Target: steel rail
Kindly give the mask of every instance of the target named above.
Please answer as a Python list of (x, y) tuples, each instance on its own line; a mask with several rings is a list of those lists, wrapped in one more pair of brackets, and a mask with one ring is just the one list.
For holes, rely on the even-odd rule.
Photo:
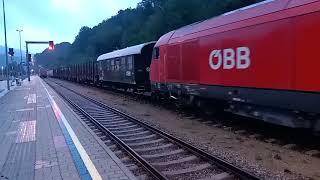
[(169, 134), (153, 127), (127, 114), (118, 110), (118, 109), (111, 107), (99, 101), (79, 93), (73, 90), (58, 83), (54, 82), (55, 83), (64, 88), (100, 106), (114, 112), (123, 117), (133, 121), (138, 124), (153, 132), (157, 134), (163, 138), (168, 140), (173, 143), (178, 145), (179, 146), (188, 150), (198, 156), (204, 159), (208, 162), (221, 168), (222, 169), (235, 175), (241, 179), (252, 180), (258, 180), (262, 179), (238, 167), (233, 165), (228, 162), (210, 154), (200, 149)]
[[(99, 122), (84, 110), (79, 106), (71, 100), (64, 95), (62, 93), (49, 83), (46, 83), (52, 88), (62, 97), (70, 104), (81, 113), (88, 119), (93, 123), (103, 132), (109, 135), (113, 141), (129, 154), (132, 157), (138, 162), (154, 177), (159, 180), (168, 180), (168, 178), (160, 172), (148, 162), (127, 145), (120, 139), (109, 130), (106, 128)], [(61, 85), (60, 86), (64, 88), (65, 88), (70, 91), (69, 89)], [(71, 91), (71, 92), (75, 93), (72, 91)]]

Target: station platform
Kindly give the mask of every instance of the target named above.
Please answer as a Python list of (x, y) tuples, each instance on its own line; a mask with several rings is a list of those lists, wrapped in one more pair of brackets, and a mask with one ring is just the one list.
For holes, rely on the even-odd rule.
[(30, 180), (34, 179), (39, 180), (50, 180), (101, 179), (119, 180), (130, 179), (135, 179), (134, 175), (125, 166), (113, 153), (86, 125), (56, 93), (37, 76), (33, 76), (30, 82), (23, 82), (21, 86), (16, 87), (0, 98), (0, 180), (4, 179), (15, 180)]
[[(0, 98), (5, 95), (5, 94), (9, 92), (7, 89), (7, 82), (6, 80), (2, 80), (1, 82), (0, 80)], [(12, 83), (12, 80), (9, 81), (10, 89), (12, 90), (16, 88), (17, 87), (15, 82)]]

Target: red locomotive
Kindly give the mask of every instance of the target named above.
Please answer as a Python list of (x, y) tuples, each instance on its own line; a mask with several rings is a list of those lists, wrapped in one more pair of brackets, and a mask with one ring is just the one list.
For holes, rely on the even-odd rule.
[[(142, 89), (146, 91), (151, 90), (152, 97), (171, 98), (182, 103), (198, 106), (204, 109), (222, 108), (233, 113), (251, 117), (271, 123), (297, 128), (306, 128), (316, 132), (320, 132), (320, 79), (317, 75), (320, 64), (318, 52), (320, 48), (320, 0), (268, 0), (227, 13), (217, 17), (187, 26), (163, 35), (154, 46), (152, 42), (135, 46), (101, 55), (96, 62), (74, 65), (53, 70), (54, 77), (102, 86), (106, 85), (114, 87)], [(151, 66), (149, 60), (152, 52)]]
[(44, 68), (40, 67), (39, 70), (39, 76), (42, 78), (47, 78), (48, 74), (47, 76), (47, 72), (48, 70)]
[(166, 34), (159, 39), (155, 46), (151, 66), (151, 76), (152, 92), (154, 96), (158, 94), (201, 106), (208, 106), (217, 102), (223, 102), (227, 110), (237, 114), (248, 116), (277, 124), (293, 127), (309, 128), (320, 131), (320, 79), (317, 75), (320, 64), (319, 57), (320, 43), (320, 0), (268, 0), (260, 3), (227, 13), (220, 16), (184, 27)]

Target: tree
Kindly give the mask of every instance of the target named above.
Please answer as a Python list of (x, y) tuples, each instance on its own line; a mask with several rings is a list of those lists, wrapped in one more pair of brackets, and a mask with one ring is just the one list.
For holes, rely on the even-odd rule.
[(85, 26), (81, 28), (73, 43), (69, 44), (62, 43), (56, 46), (55, 52), (49, 52), (46, 50), (36, 56), (40, 64), (48, 68), (49, 67), (64, 66), (70, 64), (80, 63), (94, 59), (100, 55), (118, 49), (150, 41), (156, 41), (162, 35), (170, 31), (192, 23), (214, 17), (220, 14), (240, 8), (261, 1), (261, 0), (188, 0), (143, 0), (133, 9), (129, 8), (124, 10), (120, 10), (117, 14), (103, 21), (96, 26), (91, 28)]

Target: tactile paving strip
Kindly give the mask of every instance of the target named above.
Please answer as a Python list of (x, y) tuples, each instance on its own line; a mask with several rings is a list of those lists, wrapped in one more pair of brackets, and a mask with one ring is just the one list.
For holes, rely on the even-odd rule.
[(34, 121), (24, 121), (19, 123), (18, 134), (17, 133), (16, 143), (21, 143), (35, 141), (36, 139), (36, 120), (32, 120)]

